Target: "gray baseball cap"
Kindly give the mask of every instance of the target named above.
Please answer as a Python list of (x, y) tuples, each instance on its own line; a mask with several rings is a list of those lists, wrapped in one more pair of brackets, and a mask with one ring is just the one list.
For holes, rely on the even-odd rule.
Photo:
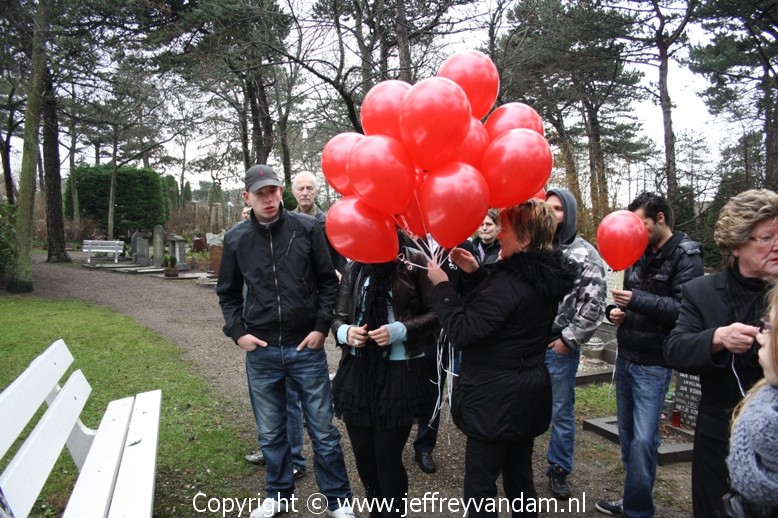
[(276, 186), (280, 187), (284, 184), (279, 181), (278, 177), (274, 170), (268, 166), (263, 164), (259, 164), (251, 167), (245, 172), (245, 187), (247, 192), (255, 192), (266, 186)]

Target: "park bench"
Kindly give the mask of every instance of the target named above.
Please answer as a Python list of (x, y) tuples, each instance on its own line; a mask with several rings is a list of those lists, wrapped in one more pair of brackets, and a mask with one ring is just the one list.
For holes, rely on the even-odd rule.
[[(75, 370), (61, 388), (58, 383), (74, 359), (63, 340), (58, 340), (32, 362), (0, 395), (0, 461), (4, 457), (30, 423), (34, 424), (9, 463), (3, 460), (0, 465), (7, 464), (0, 477), (0, 517), (4, 512), (15, 518), (27, 517), (66, 444), (79, 473), (63, 515), (64, 518), (121, 517), (135, 518), (152, 515), (161, 402), (161, 390), (156, 390), (110, 402), (96, 431), (86, 427), (78, 418), (92, 389), (81, 370)], [(38, 410), (44, 401), (49, 405), (42, 414)]]
[(118, 263), (118, 255), (123, 252), (124, 243), (119, 240), (114, 241), (108, 240), (83, 240), (82, 250), (86, 253), (87, 264), (91, 262), (91, 254), (101, 252), (114, 254), (114, 263)]

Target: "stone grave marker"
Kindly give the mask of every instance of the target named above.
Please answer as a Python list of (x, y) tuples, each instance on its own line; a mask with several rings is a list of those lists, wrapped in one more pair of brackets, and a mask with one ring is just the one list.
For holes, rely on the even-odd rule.
[(132, 255), (133, 263), (139, 266), (145, 267), (149, 265), (149, 252), (148, 239), (142, 237), (137, 239), (136, 244), (136, 252)]
[(624, 271), (615, 271), (606, 264), (605, 267), (606, 272), (605, 277), (607, 293), (606, 294), (606, 305), (614, 305), (615, 303), (611, 293), (612, 288), (613, 289), (623, 290), (624, 275)]
[(185, 239), (181, 236), (173, 234), (169, 239), (169, 246), (170, 254), (176, 258), (176, 267), (180, 270), (187, 270), (188, 266), (186, 263), (186, 244)]
[(165, 233), (163, 228), (160, 224), (154, 227), (153, 238), (153, 265), (156, 267), (161, 267), (164, 254), (165, 242)]
[(134, 261), (134, 257), (137, 252), (137, 240), (142, 237), (142, 234), (138, 231), (136, 231), (136, 232), (132, 234), (130, 242), (130, 256)]
[(675, 410), (680, 411), (682, 425), (690, 427), (694, 427), (696, 423), (699, 403), (701, 395), (701, 388), (698, 376), (677, 372), (675, 395)]

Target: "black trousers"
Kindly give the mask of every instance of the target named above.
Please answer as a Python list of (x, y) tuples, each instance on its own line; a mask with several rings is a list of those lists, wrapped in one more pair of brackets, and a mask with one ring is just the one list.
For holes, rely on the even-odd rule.
[[(507, 499), (513, 503), (512, 517), (537, 517), (536, 508), (529, 512), (524, 512), (523, 507), (536, 505), (533, 500), (537, 498), (533, 479), (532, 458), (534, 439), (512, 442), (487, 442), (468, 438), (466, 446), (464, 496), (469, 505), (468, 518), (497, 518), (497, 507), (489, 509), (488, 503), (490, 498), (497, 502), (497, 479), (502, 472), (504, 491)], [(481, 511), (473, 508), (478, 504), (482, 506)], [(503, 504), (503, 511), (507, 510)]]
[(694, 518), (707, 518), (715, 516), (715, 510), (719, 501), (729, 490), (728, 470), (726, 464), (726, 459), (728, 455), (728, 441), (715, 439), (697, 431), (695, 434), (691, 476), (692, 488), (692, 499)]
[(405, 511), (405, 500), (408, 490), (408, 475), (402, 460), (403, 451), (411, 430), (412, 426), (388, 429), (383, 429), (372, 427), (362, 427), (346, 424), (347, 431), (354, 451), (358, 474), (365, 488), (366, 497), (375, 500), (383, 499), (383, 503), (387, 503), (394, 498), (394, 505), (392, 510), (376, 511), (371, 512), (370, 517), (377, 518), (401, 516)]

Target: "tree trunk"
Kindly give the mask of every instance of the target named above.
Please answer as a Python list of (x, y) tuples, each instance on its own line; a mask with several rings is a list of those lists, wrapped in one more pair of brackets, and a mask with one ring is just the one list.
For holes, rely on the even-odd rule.
[(2, 163), (7, 201), (10, 205), (14, 205), (17, 194), (13, 179), (10, 156), (11, 156), (11, 136), (13, 135), (20, 123), (14, 120), (16, 112), (16, 104), (13, 100), (16, 90), (12, 86), (6, 100), (8, 109), (6, 133), (2, 141), (2, 146), (0, 149), (0, 156), (2, 159)]
[(412, 69), (410, 50), (410, 44), (408, 38), (408, 27), (405, 9), (405, 4), (404, 0), (396, 0), (396, 29), (400, 71), (399, 72), (399, 79), (406, 82), (411, 83), (412, 79), (411, 73)]
[(273, 148), (274, 137), (273, 122), (270, 110), (270, 105), (266, 89), (261, 76), (257, 77), (256, 89), (258, 108), (258, 119), (254, 121), (254, 125), (259, 125), (261, 137), (257, 151), (257, 163), (266, 164), (269, 157), (272, 152)]
[(659, 76), (660, 104), (663, 116), (663, 124), (665, 155), (665, 171), (667, 182), (667, 198), (672, 207), (678, 196), (678, 182), (676, 165), (675, 138), (673, 130), (672, 117), (672, 102), (669, 94), (668, 83), (668, 68), (669, 64), (668, 51), (667, 47), (660, 43), (658, 44), (659, 54)]
[(45, 44), (49, 23), (49, 11), (48, 0), (40, 0), (37, 8), (35, 29), (33, 34), (31, 68), (31, 76), (28, 88), (28, 96), (25, 115), (23, 150), (19, 186), (19, 195), (16, 225), (16, 247), (15, 262), (11, 270), (7, 291), (15, 293), (33, 292), (31, 252), (33, 233), (34, 191), (36, 167), (38, 159), (38, 136), (42, 98), (44, 87), (44, 72), (46, 64)]
[(116, 187), (118, 172), (118, 131), (114, 126), (113, 131), (112, 158), (112, 169), (109, 193), (109, 207), (108, 207), (106, 239), (110, 240), (114, 239), (114, 226), (116, 199)]
[(42, 120), (43, 157), (45, 181), (47, 188), (45, 192), (46, 198), (46, 218), (48, 251), (47, 262), (71, 262), (71, 258), (67, 255), (64, 231), (64, 220), (61, 187), (61, 178), (58, 133), (57, 104), (51, 73), (47, 69), (45, 77), (45, 89), (41, 116)]
[[(71, 118), (70, 129), (69, 171), (70, 169), (69, 179), (71, 188), (71, 192), (73, 213), (72, 217), (73, 221), (73, 231), (75, 242), (81, 242), (80, 208), (78, 192), (78, 181), (76, 173), (76, 163), (77, 139), (76, 122), (75, 118)], [(74, 105), (76, 100), (75, 90), (71, 92)]]
[(778, 80), (767, 72), (763, 80), (765, 121), (764, 127), (765, 131), (766, 166), (764, 187), (778, 192), (778, 98)]
[(592, 217), (593, 221), (601, 221), (607, 213), (608, 205), (607, 185), (605, 175), (605, 170), (604, 153), (602, 147), (602, 137), (598, 114), (592, 106), (586, 104), (585, 109), (586, 126), (589, 152), (590, 178), (590, 191), (592, 206)]

